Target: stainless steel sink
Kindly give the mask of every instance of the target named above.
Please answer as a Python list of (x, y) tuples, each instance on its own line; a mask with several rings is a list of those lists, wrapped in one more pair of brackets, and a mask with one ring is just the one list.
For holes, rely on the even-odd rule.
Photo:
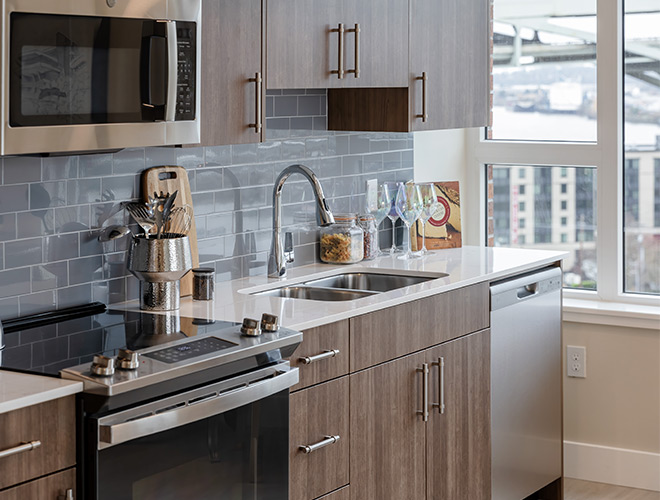
[(397, 289), (418, 284), (449, 275), (442, 273), (435, 273), (431, 276), (418, 276), (378, 273), (360, 272), (351, 272), (328, 277), (310, 280), (298, 285), (287, 286), (259, 292), (251, 293), (255, 295), (323, 301), (345, 301), (354, 300)]
[(320, 288), (304, 286), (288, 286), (266, 291), (254, 293), (254, 295), (279, 297), (284, 298), (291, 298), (322, 301), (344, 301), (353, 300), (373, 295), (375, 292), (347, 290), (328, 288)]
[(376, 273), (346, 273), (338, 275), (305, 282), (306, 285), (336, 289), (343, 289), (376, 292), (386, 292), (400, 288), (414, 285), (442, 277), (448, 276), (444, 273), (431, 277), (386, 274)]

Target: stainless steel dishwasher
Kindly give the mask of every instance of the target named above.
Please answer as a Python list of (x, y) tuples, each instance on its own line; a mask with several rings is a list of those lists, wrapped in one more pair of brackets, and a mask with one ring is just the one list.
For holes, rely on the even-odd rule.
[(492, 500), (522, 500), (562, 476), (562, 395), (561, 295), (562, 280), (560, 267), (553, 267), (496, 283), (490, 287), (491, 303), (491, 371), (492, 457)]

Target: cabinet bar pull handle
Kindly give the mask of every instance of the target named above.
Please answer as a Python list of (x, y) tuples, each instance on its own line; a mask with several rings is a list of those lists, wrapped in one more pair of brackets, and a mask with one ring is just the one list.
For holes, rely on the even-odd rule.
[(10, 448), (0, 451), (0, 458), (3, 458), (17, 454), (28, 451), (30, 451), (41, 446), (41, 442), (38, 440), (34, 441), (31, 441), (12, 448)]
[(325, 350), (321, 353), (313, 356), (300, 357), (299, 360), (301, 363), (307, 365), (317, 361), (337, 356), (341, 352), (337, 349), (330, 350)]
[(337, 74), (339, 79), (343, 79), (345, 74), (344, 67), (344, 35), (345, 31), (343, 23), (339, 23), (338, 28), (330, 30), (331, 33), (338, 33), (338, 69), (330, 71), (333, 74)]
[(444, 414), (445, 409), (444, 384), (444, 368), (445, 366), (444, 357), (440, 357), (437, 362), (432, 362), (433, 366), (438, 366), (439, 370), (439, 377), (438, 381), (439, 387), (439, 403), (433, 403), (433, 408), (438, 408), (439, 414)]
[(74, 500), (74, 498), (73, 489), (67, 489), (64, 495), (60, 495), (58, 496), (58, 500)]
[(354, 74), (355, 78), (359, 78), (360, 76), (360, 24), (356, 23), (354, 28), (345, 30), (348, 33), (354, 33), (355, 37), (355, 43), (354, 47), (355, 55), (355, 68), (351, 70), (347, 70), (346, 73)]
[(422, 80), (422, 114), (417, 114), (415, 118), (421, 118), (424, 123), (428, 121), (428, 89), (427, 91), (428, 84), (428, 80), (427, 73), (423, 72), (421, 77), (417, 77), (416, 80)]
[(426, 363), (422, 363), (422, 368), (418, 368), (416, 371), (423, 374), (422, 383), (423, 402), (422, 400), (423, 410), (417, 410), (416, 414), (422, 416), (424, 422), (427, 422), (429, 417), (429, 365)]
[(324, 439), (316, 443), (309, 445), (300, 445), (299, 450), (306, 454), (309, 454), (317, 450), (330, 445), (337, 443), (340, 439), (340, 435), (331, 436), (333, 435), (324, 436)]
[(257, 72), (254, 78), (250, 78), (248, 81), (255, 84), (256, 99), (255, 110), (255, 122), (248, 125), (251, 128), (255, 128), (255, 133), (260, 134), (263, 126), (262, 121), (262, 90), (263, 80), (260, 72)]

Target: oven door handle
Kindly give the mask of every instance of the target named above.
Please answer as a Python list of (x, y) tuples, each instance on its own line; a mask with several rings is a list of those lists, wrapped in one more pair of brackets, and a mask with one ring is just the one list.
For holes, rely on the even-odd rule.
[(97, 449), (102, 449), (178, 427), (238, 408), (280, 392), (296, 384), (299, 380), (298, 369), (287, 366), (279, 369), (274, 376), (249, 383), (222, 393), (212, 398), (191, 404), (186, 404), (182, 406), (136, 419), (113, 424), (104, 424), (99, 421)]

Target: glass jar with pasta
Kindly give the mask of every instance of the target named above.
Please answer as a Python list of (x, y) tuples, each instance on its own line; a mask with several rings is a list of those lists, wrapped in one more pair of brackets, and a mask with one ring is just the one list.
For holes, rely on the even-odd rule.
[(356, 223), (356, 214), (335, 214), (335, 224), (321, 228), (320, 233), (320, 257), (322, 261), (328, 263), (349, 264), (358, 262), (363, 259), (363, 231)]

